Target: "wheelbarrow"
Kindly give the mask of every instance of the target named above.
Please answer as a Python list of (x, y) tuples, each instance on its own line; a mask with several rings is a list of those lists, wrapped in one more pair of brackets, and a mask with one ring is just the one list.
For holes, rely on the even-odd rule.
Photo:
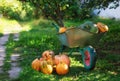
[[(64, 52), (63, 51), (66, 47), (71, 48), (71, 50), (70, 54), (72, 54), (74, 48), (77, 48), (77, 50), (82, 56), (82, 58), (84, 66), (85, 69), (90, 70), (94, 69), (96, 62), (97, 58), (96, 54), (96, 50), (91, 46), (93, 42), (94, 43), (98, 43), (98, 42), (100, 39), (104, 34), (105, 33), (92, 33), (88, 31), (86, 31), (78, 27), (75, 27), (67, 29), (64, 33), (58, 33), (58, 36), (59, 39), (61, 43), (61, 47), (62, 45), (60, 52)], [(53, 22), (53, 24), (57, 31), (58, 32), (59, 32), (59, 27), (55, 24)]]

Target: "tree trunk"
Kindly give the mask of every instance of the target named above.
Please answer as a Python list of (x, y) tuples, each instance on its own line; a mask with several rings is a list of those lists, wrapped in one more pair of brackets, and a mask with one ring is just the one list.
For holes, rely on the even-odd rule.
[(39, 14), (39, 8), (37, 6), (36, 9), (34, 11), (35, 18), (38, 19), (40, 15)]
[(60, 27), (64, 27), (63, 19), (62, 10), (61, 12), (60, 7), (58, 3), (56, 3), (56, 7), (57, 7), (55, 11), (56, 15), (55, 19), (54, 19), (56, 22)]
[(56, 19), (58, 18), (52, 18), (58, 25), (60, 27), (64, 27), (64, 24), (61, 18)]

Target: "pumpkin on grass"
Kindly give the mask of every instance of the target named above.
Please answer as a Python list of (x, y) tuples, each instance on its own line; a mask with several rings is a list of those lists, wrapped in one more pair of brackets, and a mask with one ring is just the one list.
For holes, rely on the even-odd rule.
[(56, 66), (56, 70), (57, 74), (62, 75), (64, 75), (68, 73), (69, 72), (69, 68), (67, 64), (63, 62), (61, 62), (57, 65)]
[(36, 59), (32, 61), (32, 65), (31, 65), (34, 70), (39, 71), (40, 71), (41, 67), (40, 69), (41, 63), (40, 65), (41, 61), (37, 58)]
[(47, 50), (42, 53), (42, 57), (38, 59), (37, 57), (34, 61), (33, 59), (32, 66), (32, 68), (38, 71), (40, 71), (44, 73), (45, 74), (51, 74), (53, 71), (54, 70), (58, 73), (56, 74), (62, 75), (67, 74), (69, 70), (70, 62), (70, 60), (68, 56), (64, 54), (54, 55), (54, 52), (50, 50)]
[(50, 65), (47, 61), (43, 61), (41, 64), (41, 71), (45, 74), (51, 74), (53, 72), (53, 68), (51, 64)]
[(54, 57), (54, 52), (51, 50), (47, 50), (42, 53), (42, 57), (46, 60), (51, 59)]
[(60, 55), (55, 55), (54, 60), (54, 65), (58, 65), (60, 62), (64, 62), (65, 63), (69, 66), (70, 66), (70, 60), (68, 56), (64, 54), (58, 54)]

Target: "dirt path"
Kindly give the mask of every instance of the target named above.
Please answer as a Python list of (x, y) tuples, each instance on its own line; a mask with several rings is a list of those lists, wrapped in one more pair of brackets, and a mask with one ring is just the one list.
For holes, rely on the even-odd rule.
[[(14, 79), (18, 78), (19, 74), (19, 73), (21, 70), (20, 66), (19, 65), (19, 61), (18, 63), (20, 56), (21, 55), (17, 53), (13, 53), (12, 55), (11, 53), (11, 69), (8, 71), (10, 79)], [(15, 33), (13, 39), (14, 41), (18, 41), (19, 39), (19, 33)]]
[(2, 67), (4, 63), (4, 59), (6, 55), (5, 54), (5, 47), (6, 49), (5, 45), (8, 40), (9, 36), (9, 34), (4, 34), (0, 39), (0, 73), (3, 73), (2, 68)]
[(1, 37), (0, 38), (0, 80), (5, 80), (3, 79), (8, 78), (7, 73), (6, 74), (3, 70), (4, 61), (6, 54), (5, 49), (6, 49), (5, 45), (8, 40), (9, 36), (9, 34), (5, 34)]
[[(1, 37), (0, 38), (0, 80), (1, 80), (7, 77), (10, 79), (16, 79), (19, 75), (19, 71), (20, 73), (21, 69), (18, 62), (19, 60), (20, 54), (15, 53), (11, 54), (10, 60), (11, 58), (10, 65), (11, 63), (11, 68), (7, 73), (3, 71), (3, 67), (5, 59), (6, 53), (6, 46), (5, 45), (8, 40), (9, 36), (9, 33), (6, 34), (6, 33)], [(19, 36), (19, 33), (15, 33), (13, 39), (14, 37), (14, 41), (18, 41), (19, 39), (18, 40)], [(3, 75), (4, 74), (6, 75)]]

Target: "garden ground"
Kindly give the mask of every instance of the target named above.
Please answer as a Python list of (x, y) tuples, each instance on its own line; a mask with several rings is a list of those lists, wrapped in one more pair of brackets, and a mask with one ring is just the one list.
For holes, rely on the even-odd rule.
[[(11, 28), (13, 24), (17, 23), (17, 25), (22, 27), (22, 31), (20, 31), (20, 33), (19, 40), (17, 41), (13, 40), (13, 34), (11, 34), (7, 43), (6, 44), (6, 51), (7, 57), (4, 62), (8, 64), (3, 65), (4, 70), (7, 71), (9, 70), (11, 66), (9, 61), (10, 59), (10, 55), (13, 53), (19, 53), (20, 55), (20, 61), (17, 62), (20, 63), (20, 66), (22, 69), (20, 73), (18, 78), (13, 80), (14, 81), (59, 81), (104, 81), (118, 81), (120, 78), (120, 60), (119, 62), (120, 54), (120, 32), (120, 26), (119, 21), (116, 21), (108, 19), (103, 19), (93, 18), (95, 19), (90, 19), (91, 21), (96, 22), (102, 22), (108, 25), (109, 29), (109, 30), (104, 36), (97, 44), (93, 45), (94, 48), (95, 46), (97, 53), (97, 59), (96, 68), (95, 66), (94, 70), (88, 71), (85, 70), (82, 62), (82, 58), (81, 55), (78, 54), (80, 53), (69, 55), (71, 62), (69, 73), (63, 76), (61, 76), (57, 74), (54, 72), (50, 75), (43, 74), (42, 72), (38, 72), (32, 69), (31, 67), (31, 63), (35, 58), (40, 57), (41, 57), (42, 52), (49, 49), (52, 50), (56, 53), (57, 55), (60, 48), (60, 43), (57, 37), (57, 33), (55, 29), (51, 24), (52, 22), (49, 20), (42, 19), (36, 20), (32, 20), (28, 22), (18, 22), (14, 20), (10, 20), (2, 19), (1, 21), (7, 22), (5, 23), (4, 24), (3, 22), (1, 27), (5, 28), (7, 23), (7, 28)], [(65, 26), (68, 27), (73, 26), (77, 26), (84, 22), (88, 21), (86, 20), (81, 21), (77, 20), (69, 20), (65, 21)], [(67, 53), (70, 51), (70, 49), (68, 49), (64, 51)], [(13, 32), (15, 32), (15, 30), (10, 30)], [(3, 31), (2, 28), (1, 28), (1, 32)], [(10, 80), (6, 78), (6, 80), (8, 80), (9, 81)], [(12, 22), (12, 24), (9, 23)]]

